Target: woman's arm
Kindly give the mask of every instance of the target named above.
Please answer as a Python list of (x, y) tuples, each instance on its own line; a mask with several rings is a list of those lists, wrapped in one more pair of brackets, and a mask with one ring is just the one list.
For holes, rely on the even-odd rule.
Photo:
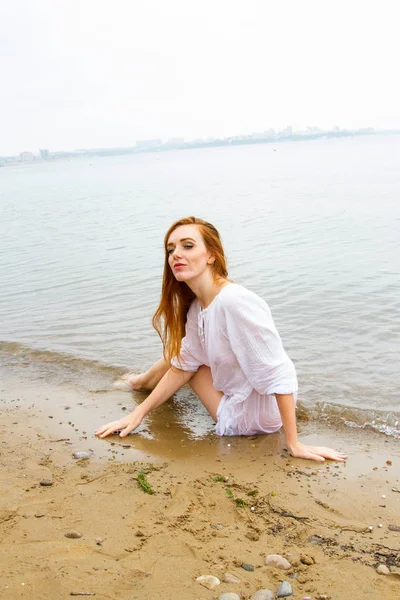
[(193, 377), (194, 373), (174, 368), (167, 371), (153, 391), (149, 395), (144, 402), (137, 406), (133, 412), (117, 421), (111, 422), (97, 429), (95, 433), (102, 439), (116, 431), (121, 430), (120, 437), (124, 437), (139, 426), (144, 417), (152, 410), (163, 403), (182, 387)]
[(298, 439), (294, 399), (293, 394), (275, 394), (282, 421), (284, 431), (289, 451), (292, 456), (322, 462), (327, 458), (336, 461), (343, 462), (348, 456), (327, 447), (321, 447), (307, 446), (300, 443)]

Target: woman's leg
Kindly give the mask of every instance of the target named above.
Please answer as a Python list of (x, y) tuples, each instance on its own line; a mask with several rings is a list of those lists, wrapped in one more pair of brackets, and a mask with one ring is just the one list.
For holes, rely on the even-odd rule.
[(199, 368), (199, 369), (194, 375), (189, 382), (189, 384), (192, 389), (197, 395), (215, 422), (217, 421), (217, 412), (223, 393), (215, 389), (213, 383), (210, 368), (204, 365)]
[(169, 366), (165, 360), (162, 358), (154, 364), (147, 372), (141, 374), (127, 373), (114, 383), (114, 387), (121, 389), (142, 391), (140, 390), (148, 391), (153, 390), (168, 370)]

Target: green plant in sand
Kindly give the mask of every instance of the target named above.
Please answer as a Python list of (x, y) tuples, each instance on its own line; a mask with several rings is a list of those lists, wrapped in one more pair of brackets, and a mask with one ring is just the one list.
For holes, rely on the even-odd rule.
[(235, 502), (237, 506), (242, 508), (247, 506), (247, 502), (244, 500), (240, 498), (235, 498)]
[(146, 474), (144, 472), (140, 471), (137, 477), (137, 481), (139, 485), (145, 493), (152, 494), (156, 493), (154, 491), (147, 480)]

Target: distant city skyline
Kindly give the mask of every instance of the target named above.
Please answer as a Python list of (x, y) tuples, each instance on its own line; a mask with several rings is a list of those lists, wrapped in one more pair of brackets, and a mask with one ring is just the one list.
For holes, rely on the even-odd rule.
[[(329, 129), (323, 129), (316, 125), (308, 126), (303, 129), (295, 129), (292, 125), (288, 125), (280, 130), (271, 127), (262, 131), (244, 133), (234, 136), (228, 136), (225, 138), (220, 138), (217, 136), (210, 136), (194, 138), (174, 136), (170, 138), (154, 138), (142, 140), (133, 140), (131, 145), (125, 146), (127, 148), (134, 147), (146, 149), (146, 147), (165, 144), (173, 144), (192, 143), (218, 140), (227, 139), (256, 137), (272, 135), (282, 135), (294, 133), (328, 132), (345, 130), (338, 125)], [(41, 148), (35, 149), (25, 149), (13, 155), (8, 155), (8, 157), (16, 157), (20, 156), (22, 160), (29, 160), (30, 156), (45, 159), (49, 158), (49, 154), (60, 152), (74, 152), (95, 150), (97, 149), (92, 147), (82, 148), (61, 148), (45, 149)], [(100, 149), (112, 149), (118, 147), (110, 146), (105, 146)], [(374, 130), (370, 126), (364, 129)]]
[(310, 126), (303, 130), (298, 131), (288, 126), (282, 130), (276, 131), (271, 128), (262, 132), (219, 138), (212, 137), (192, 139), (174, 137), (166, 140), (156, 138), (145, 140), (137, 140), (135, 144), (130, 146), (76, 149), (70, 150), (58, 150), (41, 149), (36, 153), (29, 151), (24, 151), (14, 156), (0, 157), (0, 166), (22, 162), (30, 162), (64, 158), (88, 156), (105, 156), (151, 152), (160, 152), (172, 150), (187, 150), (199, 148), (267, 143), (278, 143), (292, 141), (310, 141), (320, 139), (385, 134), (400, 134), (400, 130), (376, 130), (372, 128), (350, 129), (344, 129), (337, 126), (330, 130), (324, 130), (316, 126)]
[(297, 131), (315, 123), (324, 130), (339, 124), (343, 129), (400, 129), (400, 84), (396, 74), (400, 45), (397, 27), (397, 1), (383, 0), (379, 3), (357, 0), (339, 0), (333, 5), (314, 0), (274, 2), (270, 0), (225, 0), (191, 3), (184, 0), (149, 0), (145, 3), (121, 0), (111, 3), (107, 0), (37, 0), (20, 0), (19, 4), (3, 3), (0, 22), (0, 67), (2, 87), (0, 98), (0, 156), (10, 156), (43, 148), (73, 150), (77, 148), (125, 147), (146, 139), (226, 137), (261, 131), (270, 128), (281, 130), (289, 124)]

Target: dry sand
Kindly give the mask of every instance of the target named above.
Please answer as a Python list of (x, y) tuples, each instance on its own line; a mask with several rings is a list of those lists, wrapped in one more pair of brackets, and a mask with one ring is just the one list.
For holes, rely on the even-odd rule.
[[(348, 464), (318, 464), (291, 458), (285, 450), (282, 434), (254, 437), (195, 440), (173, 421), (173, 409), (164, 406), (150, 425), (154, 438), (136, 435), (123, 439), (97, 440), (92, 433), (98, 424), (119, 414), (114, 402), (130, 404), (130, 395), (85, 394), (77, 388), (39, 383), (32, 384), (7, 376), (1, 383), (0, 560), (0, 598), (58, 599), (85, 592), (99, 599), (138, 600), (211, 600), (230, 590), (246, 600), (258, 589), (265, 588), (275, 591), (284, 578), (292, 584), (295, 599), (311, 598), (391, 600), (400, 597), (400, 458), (398, 441), (369, 432), (344, 429), (340, 432), (315, 423), (300, 423), (302, 439), (310, 443), (325, 443), (349, 452)], [(293, 566), (286, 572), (264, 564), (265, 554), (284, 555)], [(195, 581), (199, 575), (216, 575), (222, 583), (212, 592)], [(148, 495), (138, 483), (138, 474), (144, 474), (154, 493)], [(90, 450), (93, 454), (89, 460), (74, 460), (73, 452)], [(222, 582), (228, 571), (241, 580), (236, 584)], [(390, 569), (390, 575), (379, 575), (375, 569), (382, 563)], [(68, 539), (66, 532), (77, 531), (81, 537)], [(243, 570), (242, 563), (254, 565), (254, 571)]]

